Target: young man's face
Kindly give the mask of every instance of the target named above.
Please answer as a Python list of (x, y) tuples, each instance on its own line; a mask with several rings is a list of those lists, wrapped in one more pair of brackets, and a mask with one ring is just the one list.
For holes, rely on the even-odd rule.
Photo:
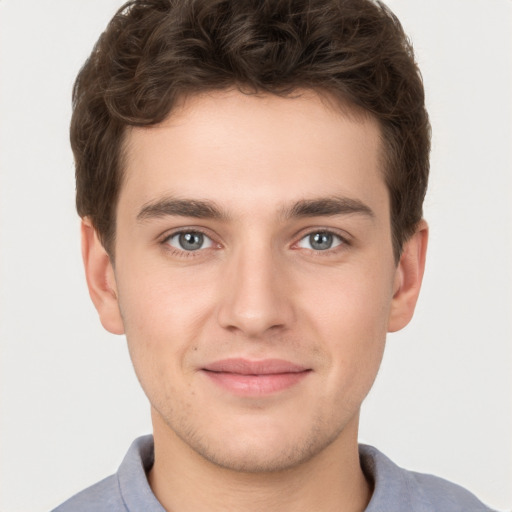
[[(152, 406), (156, 440), (161, 436), (221, 466), (246, 471), (277, 470), (298, 465), (345, 438), (356, 439), (359, 406), (372, 385), (381, 360), (387, 331), (399, 329), (409, 320), (418, 291), (410, 292), (407, 265), (395, 265), (391, 239), (389, 201), (381, 163), (381, 145), (377, 123), (368, 118), (348, 116), (310, 91), (289, 99), (272, 96), (248, 96), (232, 90), (191, 97), (160, 126), (130, 129), (127, 139), (125, 176), (117, 210), (114, 272), (89, 228), (84, 228), (86, 247), (94, 247), (85, 261), (104, 261), (87, 274), (104, 272), (103, 299), (95, 301), (104, 325), (113, 332), (125, 331), (136, 372)], [(412, 250), (413, 263), (423, 251), (421, 244)]]

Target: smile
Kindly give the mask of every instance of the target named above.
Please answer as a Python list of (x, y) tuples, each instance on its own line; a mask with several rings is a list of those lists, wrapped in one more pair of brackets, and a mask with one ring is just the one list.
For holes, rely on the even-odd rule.
[(257, 396), (279, 392), (289, 388), (299, 383), (310, 373), (311, 369), (283, 360), (272, 359), (257, 361), (251, 361), (237, 358), (218, 361), (208, 365), (202, 369), (203, 373), (216, 384), (226, 390), (238, 395)]

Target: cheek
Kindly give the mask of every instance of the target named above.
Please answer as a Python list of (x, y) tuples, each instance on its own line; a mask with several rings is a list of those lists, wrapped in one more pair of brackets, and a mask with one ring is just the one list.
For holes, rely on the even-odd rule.
[(172, 385), (173, 376), (178, 375), (184, 370), (187, 355), (192, 351), (208, 316), (211, 300), (200, 281), (180, 278), (180, 275), (172, 274), (166, 269), (147, 268), (141, 265), (137, 268), (145, 268), (144, 272), (128, 274), (129, 268), (119, 270), (119, 303), (131, 358), (138, 377), (147, 393), (151, 393), (150, 387), (160, 382), (162, 386)]
[[(192, 317), (194, 313), (188, 305), (189, 301), (170, 287), (166, 280), (153, 280), (146, 277), (146, 279), (137, 279), (133, 286), (126, 286), (119, 291), (119, 298), (129, 352), (135, 372), (143, 390), (151, 403), (158, 411), (166, 411), (170, 416), (174, 414), (173, 406), (177, 405), (182, 409), (186, 408), (186, 380), (183, 381), (185, 362), (187, 355), (193, 348), (194, 338)], [(180, 402), (171, 397), (181, 397)]]
[(119, 272), (120, 285), (119, 290), (119, 300), (126, 331), (148, 344), (157, 343), (159, 339), (164, 338), (173, 346), (179, 345), (181, 341), (187, 338), (187, 330), (195, 330), (209, 310), (212, 299), (212, 292), (206, 278), (199, 273), (194, 273), (169, 268), (164, 265), (155, 265), (151, 266), (139, 264), (135, 267), (144, 271), (131, 272), (128, 267)]
[(390, 312), (393, 289), (393, 272), (385, 272), (382, 268), (372, 269), (368, 266), (362, 269), (355, 266), (348, 266), (326, 274), (317, 273), (313, 279), (308, 279), (304, 284), (301, 295), (301, 304), (304, 311), (319, 330), (331, 331), (328, 338), (343, 343), (345, 339), (348, 345), (355, 345), (351, 342), (356, 337), (359, 341), (358, 345), (370, 342), (376, 338), (381, 338), (381, 333), (386, 333), (388, 317)]
[(320, 340), (329, 359), (329, 385), (333, 393), (346, 397), (352, 397), (356, 402), (364, 397), (371, 387), (379, 368), (385, 344), (388, 320), (391, 305), (392, 289), (391, 277), (383, 279), (383, 272), (374, 271), (358, 272), (354, 269), (349, 269), (321, 282), (317, 281), (317, 286), (310, 288), (307, 302), (303, 301), (303, 317), (307, 318), (313, 336)]

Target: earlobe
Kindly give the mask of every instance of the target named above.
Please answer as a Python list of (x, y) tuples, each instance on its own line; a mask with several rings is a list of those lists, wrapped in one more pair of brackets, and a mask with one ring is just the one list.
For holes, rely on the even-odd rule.
[(414, 234), (405, 242), (399, 263), (396, 270), (391, 309), (388, 325), (388, 332), (394, 332), (399, 330), (406, 326), (412, 318), (420, 290), (425, 266), (426, 253), (428, 238), (428, 225), (423, 219), (419, 224)]
[(100, 241), (96, 231), (89, 219), (83, 218), (81, 226), (82, 254), (85, 270), (87, 283), (90, 296), (97, 310), (102, 324), (105, 329), (114, 334), (124, 334), (124, 328), (120, 312), (115, 277), (113, 267), (109, 256)]

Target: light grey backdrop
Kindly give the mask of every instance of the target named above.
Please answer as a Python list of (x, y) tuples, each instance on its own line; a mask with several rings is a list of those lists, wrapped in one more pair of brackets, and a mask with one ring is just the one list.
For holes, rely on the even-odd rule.
[[(425, 212), (432, 229), (425, 283), (415, 319), (404, 332), (390, 336), (383, 367), (362, 413), (361, 440), (375, 445), (404, 467), (437, 474), (466, 486), (491, 505), (504, 511), (512, 508), (512, 319), (512, 154), (512, 0), (397, 0), (389, 1), (413, 40), (425, 81), (434, 134), (431, 184)], [(149, 408), (133, 374), (123, 339), (103, 332), (88, 297), (81, 267), (77, 218), (74, 209), (73, 167), (67, 132), (73, 79), (96, 39), (120, 2), (111, 0), (0, 0), (0, 342), (1, 400), (0, 419), (1, 465), (0, 512), (45, 511), (89, 484), (115, 471), (133, 437), (150, 431)]]

